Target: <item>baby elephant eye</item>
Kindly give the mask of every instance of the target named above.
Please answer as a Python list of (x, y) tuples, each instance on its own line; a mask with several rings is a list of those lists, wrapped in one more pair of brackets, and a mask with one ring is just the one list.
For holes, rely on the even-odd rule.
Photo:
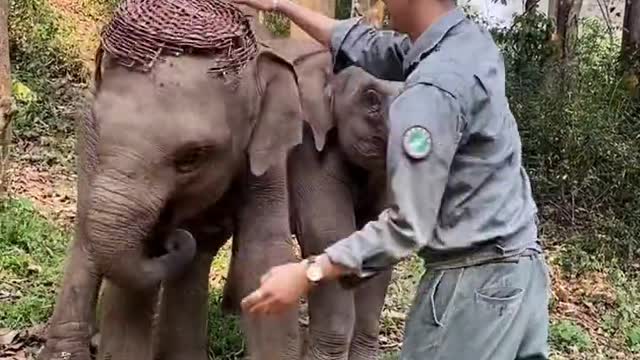
[(194, 171), (207, 161), (209, 157), (211, 151), (210, 147), (193, 147), (179, 152), (175, 158), (175, 167), (177, 171), (182, 173), (186, 173)]

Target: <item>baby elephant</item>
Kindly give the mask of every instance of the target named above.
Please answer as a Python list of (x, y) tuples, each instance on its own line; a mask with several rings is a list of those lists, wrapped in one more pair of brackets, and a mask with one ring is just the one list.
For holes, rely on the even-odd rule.
[[(309, 116), (310, 127), (305, 128), (303, 143), (294, 149), (289, 161), (291, 197), (294, 216), (291, 222), (305, 256), (320, 254), (326, 247), (360, 229), (369, 221), (376, 219), (389, 202), (386, 186), (385, 159), (388, 128), (387, 123), (387, 108), (399, 89), (399, 84), (382, 81), (355, 67), (344, 70), (330, 80), (324, 95), (328, 114), (322, 114), (323, 108), (315, 107), (317, 111)], [(307, 359), (335, 359), (366, 360), (377, 359), (380, 316), (392, 270), (390, 269), (354, 287), (336, 283), (324, 284), (313, 290), (309, 296), (310, 340)], [(314, 138), (321, 139), (317, 144), (324, 142), (321, 152), (313, 148)], [(305, 78), (303, 78), (301, 96), (305, 105)]]
[[(306, 120), (302, 144), (294, 148), (289, 160), (289, 183), (292, 212), (292, 232), (298, 237), (304, 257), (321, 253), (326, 247), (360, 229), (369, 221), (376, 219), (389, 202), (386, 184), (385, 158), (388, 133), (388, 107), (400, 90), (401, 83), (388, 82), (376, 78), (357, 67), (348, 68), (332, 76), (329, 52), (321, 52), (304, 61), (315, 65), (300, 69), (300, 94)], [(306, 359), (376, 359), (378, 350), (379, 321), (392, 270), (388, 270), (354, 287), (336, 283), (324, 284), (313, 290), (309, 298), (309, 342)]]

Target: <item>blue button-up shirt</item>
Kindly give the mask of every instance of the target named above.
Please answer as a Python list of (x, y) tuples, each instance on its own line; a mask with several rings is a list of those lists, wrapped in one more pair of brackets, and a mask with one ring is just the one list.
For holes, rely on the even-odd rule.
[(388, 267), (418, 250), (428, 266), (463, 266), (516, 255), (528, 248), (539, 250), (536, 221), (537, 210), (532, 195), (529, 178), (522, 166), (520, 136), (505, 94), (505, 69), (500, 51), (487, 31), (466, 18), (458, 7), (444, 16), (412, 43), (408, 37), (392, 31), (379, 31), (363, 23), (358, 18), (341, 21), (333, 31), (331, 46), (336, 70), (355, 64), (381, 79), (404, 81), (403, 92), (392, 102), (389, 113), (389, 135), (387, 157), (388, 183), (394, 205), (382, 212), (377, 220), (369, 222), (359, 231), (327, 248), (326, 252), (333, 262), (352, 269), (362, 276)]

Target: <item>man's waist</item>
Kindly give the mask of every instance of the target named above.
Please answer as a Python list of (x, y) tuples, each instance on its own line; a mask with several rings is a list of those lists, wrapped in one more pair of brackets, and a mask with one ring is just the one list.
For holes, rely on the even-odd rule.
[(440, 269), (464, 267), (520, 256), (527, 252), (542, 252), (542, 247), (538, 241), (537, 232), (537, 226), (533, 223), (511, 235), (490, 239), (479, 244), (472, 244), (468, 247), (454, 250), (435, 250), (425, 247), (419, 252), (419, 256), (424, 260), (425, 266), (430, 269)]

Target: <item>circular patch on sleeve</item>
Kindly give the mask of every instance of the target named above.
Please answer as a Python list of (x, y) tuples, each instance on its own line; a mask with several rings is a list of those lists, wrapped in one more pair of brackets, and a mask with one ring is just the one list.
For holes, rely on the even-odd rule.
[(425, 128), (421, 126), (413, 126), (406, 130), (403, 135), (403, 149), (406, 155), (413, 159), (420, 160), (426, 158), (430, 153), (432, 149), (432, 142), (431, 133)]

